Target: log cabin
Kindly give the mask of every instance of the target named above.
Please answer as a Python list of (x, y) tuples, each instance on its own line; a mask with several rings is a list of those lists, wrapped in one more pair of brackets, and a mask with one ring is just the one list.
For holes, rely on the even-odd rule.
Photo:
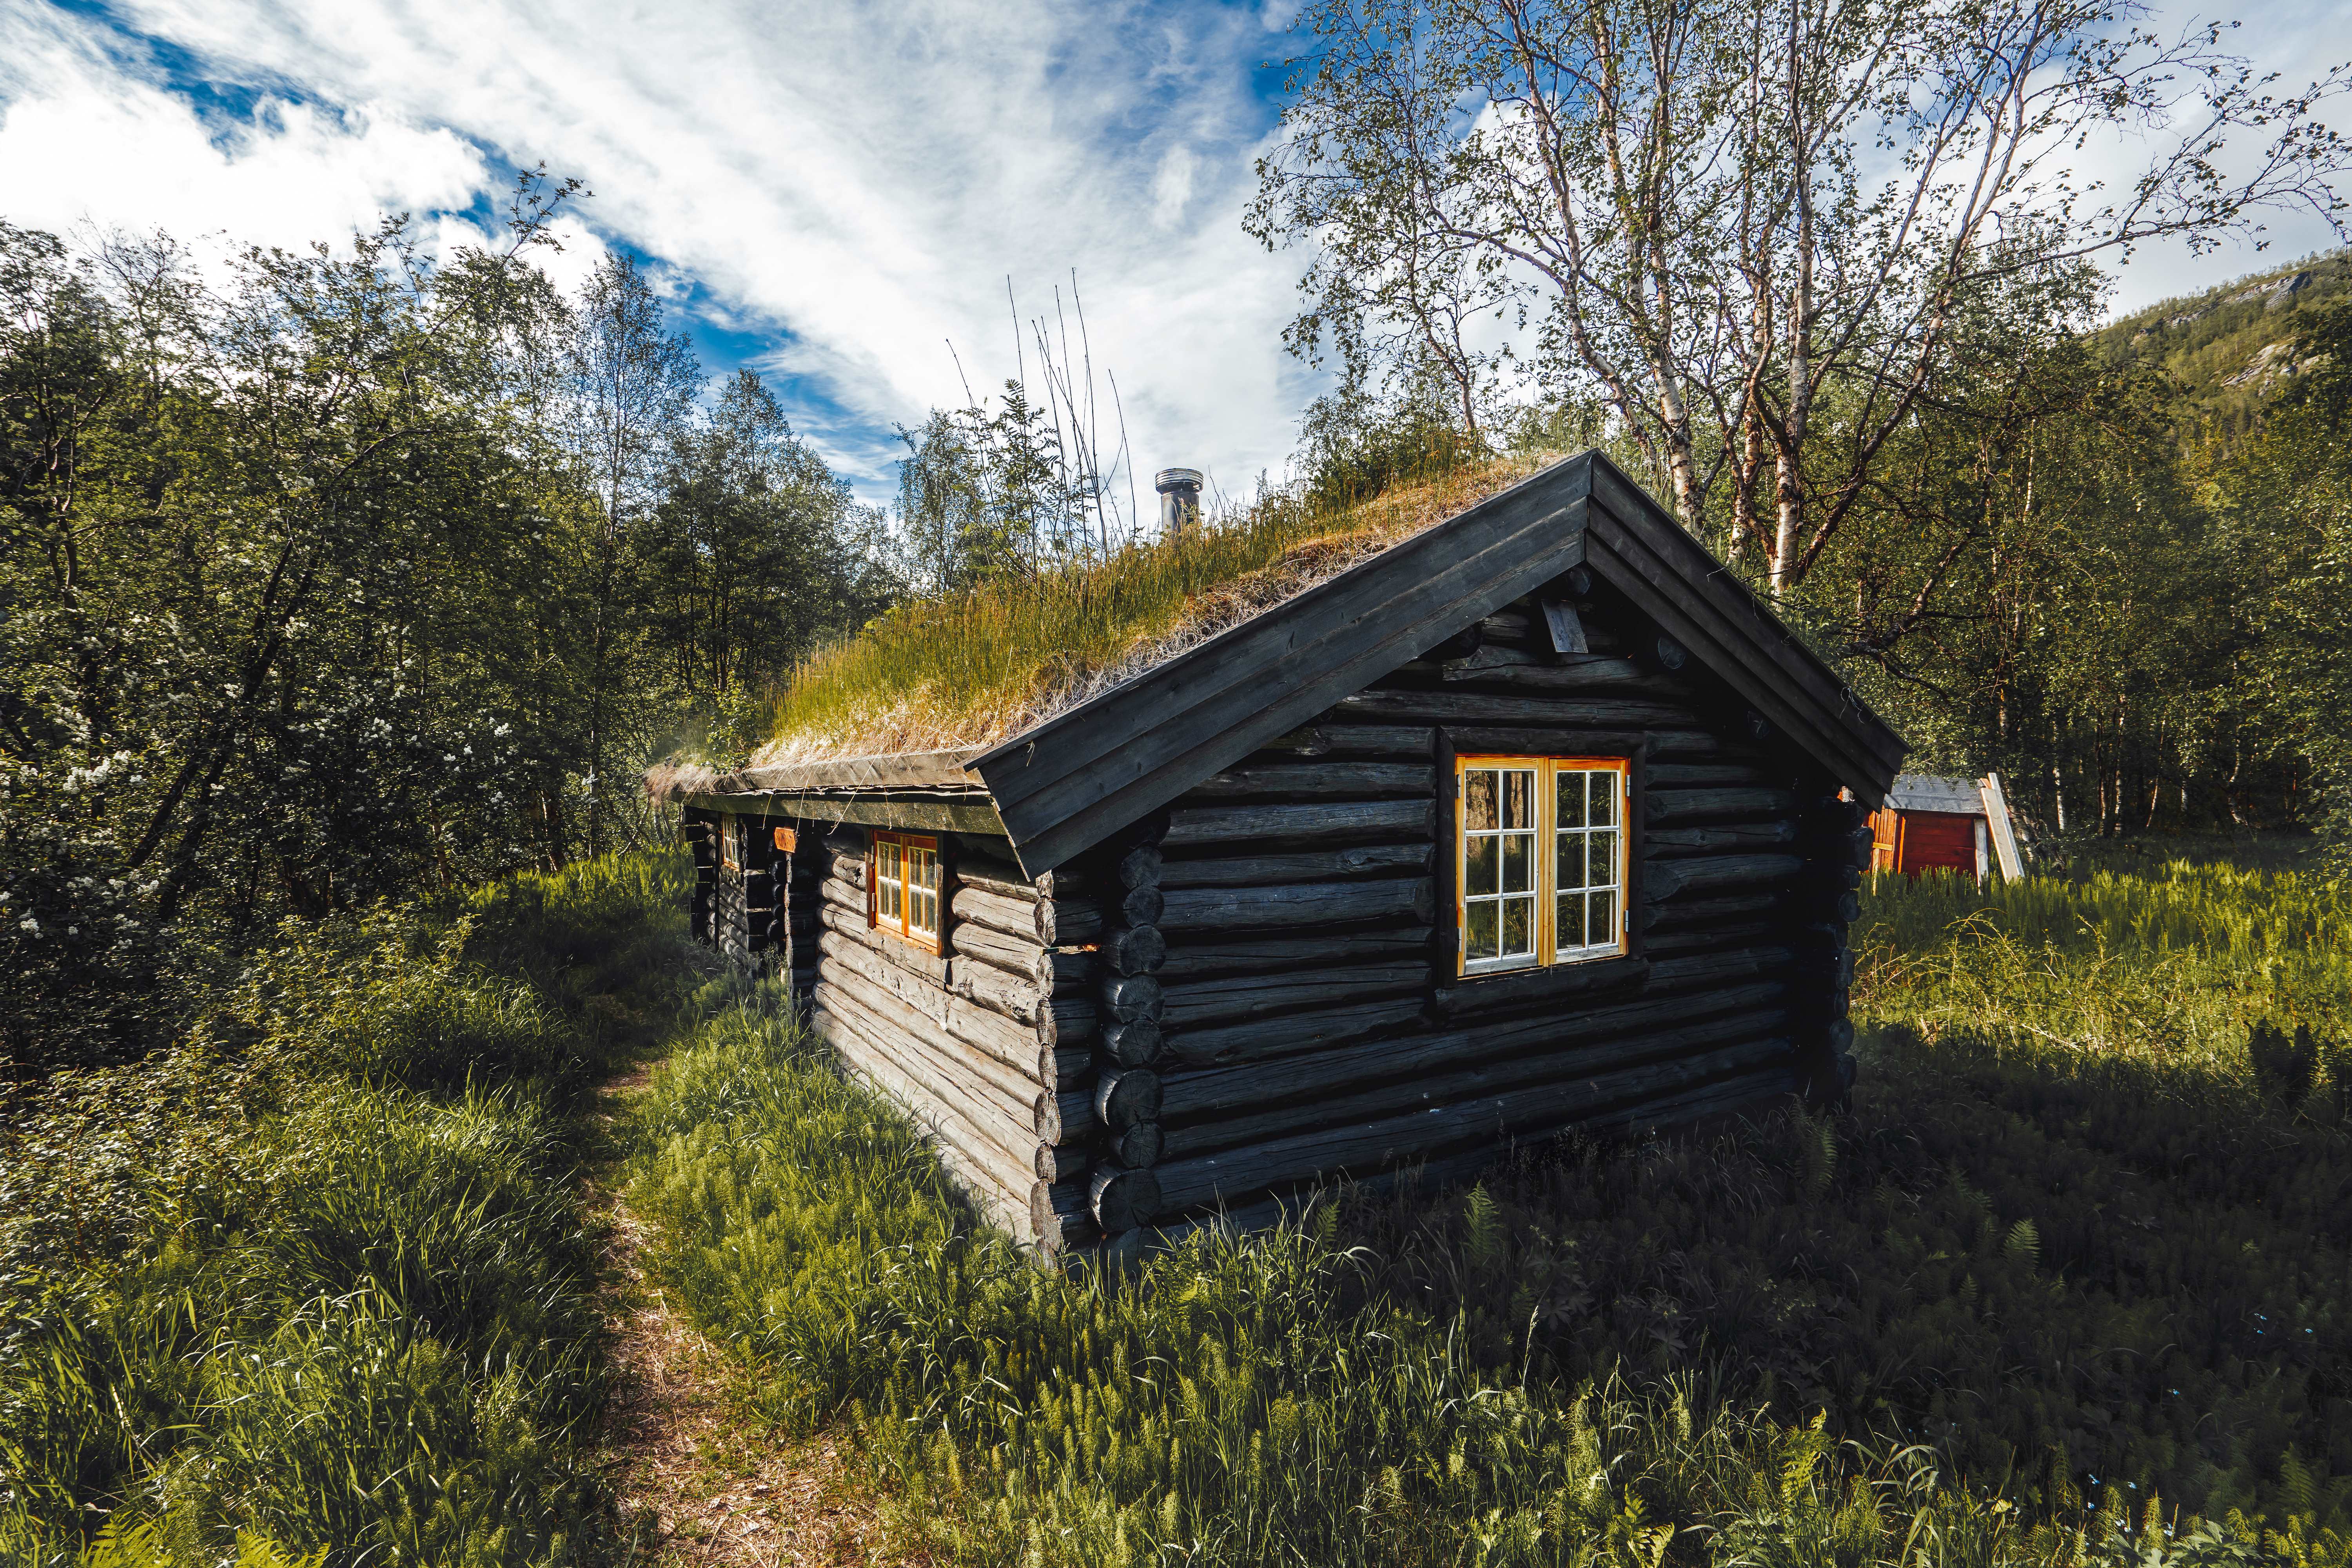
[(765, 765), (676, 790), (697, 857), (696, 934), (786, 984), (846, 1068), (902, 1101), (980, 1206), (1045, 1254), (1133, 1244), (1213, 1215), (1261, 1224), (1318, 1181), (1460, 1178), (1509, 1148), (1571, 1131), (1661, 1130), (1790, 1095), (1835, 1103), (1852, 1084), (1848, 931), (1873, 839), (1862, 804), (1885, 798), (1906, 745), (1746, 587), (1607, 458), (1572, 457), (993, 745)]

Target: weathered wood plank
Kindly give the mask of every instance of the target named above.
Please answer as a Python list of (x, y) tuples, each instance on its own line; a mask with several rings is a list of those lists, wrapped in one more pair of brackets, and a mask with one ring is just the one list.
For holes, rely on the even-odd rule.
[(888, 962), (944, 988), (948, 981), (947, 963), (928, 952), (873, 931), (862, 912), (854, 913), (828, 901), (822, 914), (823, 929), (882, 956)]
[(1798, 855), (1750, 854), (1661, 860), (1645, 865), (1639, 879), (1639, 895), (1649, 901), (1663, 902), (1684, 894), (1762, 885), (1780, 885), (1794, 881), (1806, 864)]
[(1405, 927), (1376, 930), (1296, 935), (1272, 934), (1227, 940), (1213, 938), (1200, 942), (1199, 936), (1174, 943), (1157, 975), (1165, 984), (1218, 976), (1307, 970), (1421, 958), (1428, 954), (1433, 932), (1430, 927)]
[(1352, 840), (1373, 842), (1434, 837), (1436, 817), (1433, 799), (1349, 804), (1243, 805), (1178, 809), (1170, 814), (1170, 826), (1161, 842), (1163, 851), (1224, 844), (1266, 843), (1279, 847)]
[(1434, 850), (1432, 842), (1360, 846), (1295, 854), (1215, 857), (1169, 861), (1161, 864), (1160, 885), (1163, 891), (1202, 887), (1255, 887), (1286, 883), (1324, 882), (1403, 874), (1426, 875), (1431, 869)]
[(1035, 903), (995, 893), (974, 882), (957, 888), (950, 900), (950, 912), (956, 920), (969, 922), (1035, 945)]
[(1718, 819), (1754, 818), (1784, 818), (1793, 816), (1797, 805), (1793, 793), (1783, 789), (1651, 789), (1647, 792), (1646, 820), (1651, 825), (1678, 824)]
[(1649, 856), (1658, 858), (1775, 849), (1795, 844), (1800, 835), (1794, 821), (1783, 820), (1708, 826), (1654, 829), (1645, 836), (1644, 847)]
[(971, 920), (957, 919), (950, 921), (945, 932), (945, 945), (950, 956), (969, 954), (1015, 973), (1024, 969), (1035, 973), (1043, 949), (1026, 925), (1016, 934)]
[(1236, 766), (1208, 777), (1184, 793), (1187, 800), (1266, 798), (1293, 801), (1321, 798), (1373, 799), (1433, 795), (1434, 774), (1430, 763), (1320, 761), (1296, 764), (1273, 763)]
[(1260, 1019), (1232, 1026), (1194, 1028), (1162, 1040), (1161, 1061), (1170, 1067), (1214, 1068), (1258, 1058), (1327, 1050), (1377, 1037), (1422, 1027), (1424, 1005), (1417, 995), (1398, 1000), (1364, 1002), (1335, 1011)]
[(1052, 1140), (1039, 1139), (1024, 1121), (962, 1080), (939, 1071), (936, 1058), (923, 1049), (913, 1034), (850, 997), (828, 979), (817, 987), (816, 1012), (846, 1021), (867, 1049), (867, 1058), (856, 1064), (867, 1069), (885, 1068), (898, 1077), (889, 1086), (894, 1096), (937, 1125), (953, 1118), (958, 1143), (1004, 1196), (1024, 1197), (1039, 1144)]
[(1371, 724), (1320, 723), (1302, 728), (1266, 742), (1255, 756), (1272, 758), (1276, 756), (1321, 757), (1366, 757), (1426, 759), (1433, 757), (1435, 731), (1428, 726), (1394, 726)]
[(1168, 890), (1160, 926), (1163, 931), (1239, 933), (1255, 931), (1317, 930), (1336, 926), (1388, 923), (1429, 923), (1435, 914), (1434, 881), (1423, 877), (1360, 881), (1313, 882), (1240, 888), (1203, 887)]
[(1394, 1082), (1360, 1087), (1346, 1082), (1336, 1084), (1331, 1096), (1251, 1111), (1228, 1113), (1162, 1130), (1162, 1160), (1175, 1161), (1215, 1150), (1238, 1148), (1310, 1130), (1450, 1106), (1465, 1100), (1546, 1084), (1563, 1083), (1646, 1062), (1746, 1041), (1785, 1037), (1789, 1015), (1779, 1009), (1734, 1015), (1680, 1028), (1634, 1036), (1572, 1051), (1519, 1057)]
[(1371, 721), (1415, 721), (1440, 724), (1465, 723), (1622, 730), (1680, 729), (1689, 727), (1693, 719), (1687, 705), (1630, 698), (1502, 695), (1454, 689), (1426, 690), (1367, 689), (1349, 695), (1335, 706), (1335, 715)]
[(1159, 1019), (1165, 1032), (1175, 1034), (1215, 1025), (1317, 1007), (1345, 1005), (1348, 1002), (1383, 999), (1421, 992), (1430, 984), (1431, 966), (1424, 961), (1346, 969), (1231, 977), (1164, 990)]
[(1708, 1080), (1764, 1067), (1791, 1050), (1785, 1038), (1755, 1041), (1564, 1082), (1478, 1096), (1437, 1108), (1346, 1125), (1319, 1127), (1226, 1152), (1164, 1162), (1155, 1168), (1165, 1214), (1217, 1202), (1248, 1198), (1278, 1184), (1342, 1171), (1387, 1169), (1414, 1159), (1449, 1152), (1482, 1141), (1507, 1142), (1515, 1130), (1545, 1125), (1706, 1084)]
[(878, 796), (849, 798), (786, 793), (751, 793), (737, 795), (698, 795), (688, 797), (692, 803), (724, 811), (771, 815), (917, 832), (953, 832), (1003, 837), (1006, 830), (994, 805), (982, 794), (967, 798)]
[[(1511, 1055), (1553, 1052), (1639, 1030), (1683, 1026), (1713, 1016), (1780, 1004), (1790, 987), (1777, 980), (1731, 985), (1674, 995), (1653, 996), (1569, 1016), (1496, 1023), (1304, 1053), (1274, 1055), (1270, 1045), (1255, 1042), (1230, 1055), (1232, 1065), (1203, 1072), (1169, 1074), (1163, 1079), (1163, 1122), (1248, 1109), (1324, 1093), (1334, 1081), (1371, 1082), (1385, 1078), (1453, 1069), (1474, 1062)], [(1183, 1061), (1181, 1036), (1170, 1041), (1171, 1059)]]

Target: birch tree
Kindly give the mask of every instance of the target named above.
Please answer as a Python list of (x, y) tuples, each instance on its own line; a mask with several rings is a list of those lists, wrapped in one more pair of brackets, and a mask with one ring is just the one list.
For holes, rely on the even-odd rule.
[[(2084, 320), (2100, 297), (2094, 260), (2167, 239), (2205, 249), (2231, 236), (2261, 242), (2266, 217), (2286, 208), (2315, 212), (2341, 229), (2344, 146), (2315, 116), (2346, 79), (2339, 67), (2290, 95), (2223, 48), (2220, 24), (2166, 41), (2137, 26), (2138, 7), (2116, 0), (1321, 0), (1302, 16), (1280, 147), (1263, 160), (1250, 227), (1265, 243), (1310, 247), (1293, 349), (1354, 330), (1446, 369), (1472, 411), (1481, 384), (1601, 405), (1651, 467), (1685, 526), (1713, 525), (1782, 593), (1812, 572), (1870, 485), (1885, 447), (1935, 387), (2005, 368), (1971, 362), (1961, 323), (1973, 312), (2036, 312), (2053, 330)], [(2091, 152), (2140, 145), (2155, 149), (2125, 173), (2098, 173)], [(1483, 337), (1464, 323), (1482, 314), (1500, 319)]]

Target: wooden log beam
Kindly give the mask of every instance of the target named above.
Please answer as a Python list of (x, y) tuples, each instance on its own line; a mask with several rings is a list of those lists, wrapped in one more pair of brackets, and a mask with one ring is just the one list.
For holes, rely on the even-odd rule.
[(1159, 1075), (1147, 1069), (1106, 1069), (1096, 1081), (1091, 1106), (1097, 1124), (1114, 1131), (1159, 1119), (1161, 1106), (1161, 1081)]
[(1039, 1145), (1052, 1140), (1040, 1140), (995, 1103), (963, 1091), (963, 1086), (940, 1079), (931, 1058), (912, 1046), (908, 1034), (845, 996), (829, 983), (819, 984), (814, 1016), (846, 1023), (852, 1042), (863, 1052), (850, 1063), (866, 1071), (925, 1123), (938, 1128), (1019, 1212)]
[(1675, 824), (1716, 819), (1790, 817), (1797, 808), (1793, 793), (1783, 789), (1650, 789), (1644, 791), (1647, 806), (1646, 821), (1652, 825)]
[(1167, 952), (1166, 939), (1156, 925), (1113, 929), (1106, 933), (1097, 949), (1104, 965), (1116, 975), (1148, 975), (1157, 971), (1164, 962)]
[(1635, 918), (1645, 934), (1685, 931), (1703, 932), (1725, 923), (1784, 912), (1790, 900), (1785, 889), (1700, 899), (1682, 899), (1661, 904), (1643, 903), (1635, 910)]
[[(897, 1026), (936, 1058), (944, 1072), (963, 1080), (968, 1088), (987, 1089), (992, 1100), (1007, 1107), (1028, 1106), (1041, 1089), (1051, 1087), (1041, 1076), (1039, 1049), (1028, 1033), (943, 993), (933, 993), (935, 1000), (918, 994), (921, 984), (850, 946), (827, 947), (828, 967), (822, 981), (884, 1022)], [(983, 1020), (993, 1020), (1003, 1033), (974, 1026)]]
[(1651, 902), (1663, 902), (1687, 893), (1714, 892), (1727, 889), (1785, 885), (1794, 881), (1805, 867), (1800, 856), (1781, 854), (1752, 854), (1666, 860), (1645, 866), (1637, 884), (1642, 897)]
[(952, 871), (953, 879), (962, 887), (977, 889), (1002, 899), (1034, 904), (1039, 896), (1037, 888), (1009, 861), (966, 853), (956, 858)]
[(1433, 932), (1429, 926), (1394, 929), (1296, 935), (1274, 934), (1195, 942), (1203, 933), (1174, 942), (1158, 974), (1163, 984), (1220, 975), (1286, 972), (1408, 959), (1427, 954)]
[(954, 918), (1035, 945), (1036, 907), (1034, 900), (1026, 901), (991, 891), (975, 883), (957, 888), (950, 900), (950, 910)]
[(1115, 879), (1121, 888), (1132, 890), (1158, 885), (1162, 858), (1159, 845), (1155, 841), (1133, 845), (1121, 855), (1115, 868)]
[(1182, 1127), (1162, 1128), (1162, 1160), (1178, 1161), (1213, 1151), (1264, 1142), (1321, 1126), (1341, 1125), (1450, 1106), (1466, 1100), (1591, 1077), (1649, 1061), (1765, 1038), (1778, 1038), (1785, 1047), (1789, 1014), (1769, 1008), (1758, 1014), (1735, 1014), (1682, 1028), (1636, 1036), (1563, 1053), (1514, 1058), (1459, 1070), (1359, 1089), (1261, 1110), (1211, 1117)]
[(1630, 730), (1688, 727), (1694, 720), (1687, 704), (1594, 695), (1567, 697), (1504, 695), (1451, 689), (1432, 691), (1376, 689), (1351, 694), (1333, 706), (1332, 716), (1378, 722), (1482, 723), (1543, 727), (1594, 727)]
[(1099, 971), (1097, 953), (1090, 949), (1034, 949), (1034, 973), (1040, 986), (1057, 997), (1067, 994), (1084, 994)]
[(1034, 1177), (1039, 1181), (1055, 1183), (1083, 1175), (1094, 1163), (1091, 1149), (1082, 1144), (1040, 1145), (1034, 1167)]
[(1238, 1025), (1194, 1028), (1162, 1038), (1162, 1061), (1168, 1067), (1214, 1068), (1261, 1058), (1327, 1050), (1376, 1037), (1421, 1027), (1424, 1005), (1418, 996), (1397, 1000), (1367, 1002), (1339, 1010), (1251, 1021)]
[(1336, 723), (1308, 725), (1266, 743), (1254, 757), (1292, 756), (1304, 758), (1358, 757), (1431, 759), (1434, 756), (1435, 731), (1431, 727)]
[(1743, 787), (1773, 788), (1785, 786), (1787, 776), (1759, 766), (1723, 763), (1674, 763), (1649, 764), (1643, 777), (1648, 787), (1657, 789), (1707, 787)]
[(1089, 1176), (1091, 1213), (1107, 1237), (1133, 1229), (1167, 1206), (1153, 1172), (1149, 1169), (1131, 1171), (1108, 1166), (1096, 1169)]
[(1156, 1164), (1162, 1156), (1163, 1136), (1161, 1128), (1154, 1122), (1142, 1122), (1110, 1132), (1108, 1146), (1112, 1158), (1119, 1164), (1129, 1169), (1141, 1169)]
[(1025, 970), (1034, 974), (1037, 972), (1040, 955), (1044, 951), (1030, 931), (1011, 933), (973, 921), (960, 919), (950, 921), (945, 933), (947, 948), (950, 956), (969, 955), (1015, 973)]
[(889, 963), (941, 987), (948, 985), (948, 963), (924, 950), (883, 935), (868, 926), (862, 912), (853, 913), (828, 903), (822, 915), (824, 930), (884, 957)]
[(1033, 931), (1044, 946), (1072, 945), (1095, 942), (1112, 925), (1140, 927), (1157, 924), (1162, 909), (1162, 896), (1158, 886), (1121, 890), (1119, 898), (1108, 903), (1091, 898), (1042, 898), (1034, 906)]
[(1434, 795), (1433, 763), (1326, 761), (1298, 763), (1274, 763), (1237, 766), (1205, 779), (1186, 793), (1188, 801), (1269, 797), (1288, 801), (1318, 798), (1374, 799)]
[[(1633, 1032), (1685, 1026), (1719, 1015), (1781, 1004), (1789, 990), (1785, 981), (1772, 980), (1638, 1000), (1568, 1016), (1496, 1023), (1299, 1054), (1236, 1059), (1235, 1065), (1202, 1072), (1165, 1074), (1161, 1083), (1161, 1121), (1171, 1122), (1249, 1110), (1326, 1093), (1333, 1082), (1362, 1083), (1447, 1070), (1496, 1058), (1559, 1051)], [(1181, 1037), (1171, 1040), (1171, 1058), (1181, 1060)]]
[(1092, 1215), (1090, 1173), (1080, 1173), (1058, 1181), (1041, 1180), (1033, 1186), (1030, 1197), (1029, 1221), (1047, 1256), (1055, 1256), (1096, 1239), (1101, 1232)]
[(1793, 1049), (1786, 1039), (1762, 1039), (1577, 1079), (1473, 1098), (1437, 1108), (1345, 1125), (1320, 1127), (1222, 1153), (1164, 1162), (1155, 1168), (1165, 1214), (1218, 1202), (1244, 1200), (1278, 1184), (1348, 1171), (1381, 1170), (1489, 1141), (1501, 1145), (1536, 1127), (1553, 1128), (1624, 1106), (1699, 1088), (1713, 1080), (1769, 1067)]
[[(1747, 757), (1758, 754), (1728, 742), (1712, 732), (1689, 728), (1616, 731), (1580, 729), (1574, 732), (1572, 744), (1586, 754), (1629, 754), (1640, 747), (1652, 763), (1664, 757), (1715, 758)], [(1559, 751), (1563, 740), (1559, 731), (1503, 724), (1473, 723), (1446, 727), (1445, 734), (1458, 754), (1486, 753), (1547, 754)]]
[(1160, 928), (1171, 932), (1240, 933), (1255, 931), (1313, 930), (1334, 926), (1392, 923), (1429, 924), (1435, 913), (1435, 890), (1433, 879), (1423, 877), (1348, 882), (1316, 882), (1238, 888), (1205, 887), (1168, 890)]
[(1234, 977), (1165, 989), (1160, 1016), (1162, 1028), (1171, 1033), (1318, 1007), (1342, 1006), (1352, 1001), (1370, 1001), (1422, 992), (1431, 984), (1431, 966), (1423, 961), (1341, 969)]
[(1418, 843), (1363, 846), (1305, 853), (1202, 858), (1166, 862), (1161, 866), (1160, 886), (1163, 891), (1209, 887), (1256, 887), (1291, 883), (1315, 883), (1402, 875), (1427, 875), (1435, 853), (1432, 842)]
[(1646, 832), (1643, 842), (1645, 855), (1658, 858), (1772, 850), (1794, 845), (1800, 838), (1796, 823), (1785, 819), (1748, 824), (1656, 829)]
[(1163, 850), (1186, 849), (1219, 844), (1264, 844), (1286, 849), (1297, 845), (1350, 841), (1378, 842), (1434, 837), (1435, 808), (1432, 799), (1341, 804), (1250, 805), (1205, 806), (1173, 810), (1161, 846)]
[(1648, 699), (1662, 706), (1671, 706), (1684, 718), (1696, 695), (1690, 684), (1671, 675), (1652, 673), (1633, 660), (1618, 658), (1593, 658), (1558, 665), (1532, 663), (1474, 668), (1448, 664), (1441, 675), (1445, 683), (1475, 683), (1506, 692), (1611, 693), (1632, 699)]

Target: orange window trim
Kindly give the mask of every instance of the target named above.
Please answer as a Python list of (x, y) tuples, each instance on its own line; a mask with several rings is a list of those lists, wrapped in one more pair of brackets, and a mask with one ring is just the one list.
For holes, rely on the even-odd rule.
[[(1627, 904), (1630, 879), (1630, 758), (1616, 757), (1469, 754), (1454, 758), (1454, 876), (1456, 934), (1455, 975), (1469, 979), (1622, 955), (1629, 950)], [(1470, 837), (1464, 774), (1483, 769), (1509, 769), (1535, 774), (1531, 830), (1535, 839), (1533, 887), (1535, 927), (1532, 953), (1518, 962), (1474, 961), (1468, 955)], [(1558, 928), (1558, 842), (1557, 779), (1561, 773), (1614, 773), (1615, 835), (1613, 896), (1614, 942), (1561, 948)], [(1484, 903), (1489, 895), (1474, 895)]]
[[(866, 901), (869, 927), (934, 953), (940, 953), (946, 888), (939, 859), (939, 839), (935, 837), (877, 831), (872, 837), (866, 859)], [(894, 914), (882, 910), (882, 867), (887, 855), (897, 866), (898, 910)], [(927, 856), (931, 874), (929, 889), (911, 887), (907, 869), (916, 855)], [(930, 904), (931, 924), (927, 928), (915, 923), (917, 906), (923, 901)], [(929, 894), (928, 900), (917, 898), (919, 892)]]

